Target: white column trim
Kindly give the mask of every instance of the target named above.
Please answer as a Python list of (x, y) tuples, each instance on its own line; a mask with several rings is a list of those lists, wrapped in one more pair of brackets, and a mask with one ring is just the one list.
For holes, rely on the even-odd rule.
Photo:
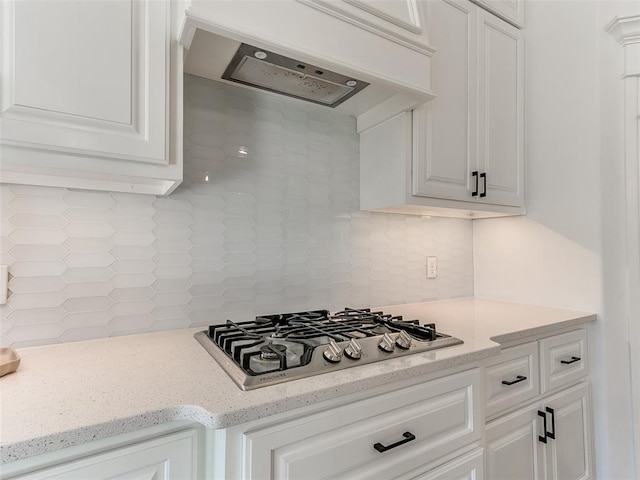
[(631, 372), (632, 406), (634, 429), (634, 451), (636, 472), (640, 474), (640, 15), (625, 17), (616, 17), (606, 26), (605, 31), (613, 36), (616, 41), (622, 45), (624, 52), (624, 70), (622, 77), (624, 84), (624, 144), (626, 187), (626, 237), (627, 245), (626, 252), (628, 268), (628, 280), (626, 296), (628, 300), (627, 317), (629, 336), (629, 356)]

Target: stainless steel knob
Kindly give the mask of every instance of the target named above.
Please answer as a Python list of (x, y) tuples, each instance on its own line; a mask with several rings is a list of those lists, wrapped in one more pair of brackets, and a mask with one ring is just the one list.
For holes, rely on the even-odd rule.
[(393, 352), (395, 348), (395, 343), (392, 337), (387, 333), (385, 333), (380, 341), (378, 345), (378, 348), (384, 351), (389, 352)]
[(328, 346), (323, 353), (324, 358), (330, 362), (337, 363), (341, 361), (343, 353), (342, 350), (334, 340), (330, 339)]
[(412, 341), (411, 337), (405, 332), (407, 331), (402, 330), (398, 335), (396, 338), (396, 345), (401, 348), (406, 350), (410, 348)]
[(359, 344), (355, 339), (351, 339), (345, 349), (344, 354), (349, 358), (355, 360), (362, 358), (362, 348)]

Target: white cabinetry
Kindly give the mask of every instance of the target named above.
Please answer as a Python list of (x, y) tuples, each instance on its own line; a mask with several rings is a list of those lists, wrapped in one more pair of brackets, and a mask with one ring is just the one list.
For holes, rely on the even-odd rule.
[(438, 97), (432, 101), (361, 132), (361, 209), (379, 211), (456, 216), (466, 216), (472, 211), (478, 217), (524, 213), (523, 84), (523, 51), (522, 34), (518, 29), (465, 0), (434, 0), (426, 3), (428, 29), (432, 45), (437, 49), (432, 59), (432, 86)]
[(520, 410), (489, 423), (486, 428), (485, 452), (486, 476), (495, 480), (530, 479), (579, 480), (593, 478), (590, 431), (591, 413), (588, 383), (582, 383), (546, 399), (542, 402)]
[(174, 38), (178, 15), (176, 2), (150, 0), (84, 1), (22, 1), (6, 0), (0, 6), (2, 29), (2, 83), (0, 120), (2, 161), (0, 169), (2, 182), (161, 194), (170, 192), (182, 179), (181, 123), (182, 85), (181, 52)]
[[(479, 371), (475, 369), (317, 412), (278, 422), (259, 422), (254, 425), (235, 427), (228, 430), (226, 468), (219, 476), (226, 478), (265, 479), (302, 479), (309, 480), (317, 478), (353, 479), (380, 478), (411, 478), (430, 471), (454, 457), (453, 453), (481, 439), (481, 403), (477, 397), (480, 383)], [(449, 465), (450, 469), (474, 471), (476, 465), (463, 462), (465, 466)], [(430, 478), (449, 478), (442, 474)]]
[(90, 455), (51, 467), (37, 470), (15, 477), (2, 477), (23, 480), (83, 480), (88, 479), (95, 480), (116, 478), (126, 480), (188, 480), (197, 478), (197, 430), (186, 430), (128, 446)]
[[(498, 480), (525, 479), (583, 480), (593, 478), (590, 393), (589, 385), (585, 380), (588, 373), (587, 369), (586, 334), (585, 329), (539, 340), (541, 367), (541, 380), (543, 396), (537, 396), (537, 401), (511, 413), (503, 414), (517, 405), (514, 402), (497, 413), (502, 415), (487, 424), (485, 435), (485, 462), (487, 478)], [(509, 353), (510, 348), (500, 355), (507, 362)], [(551, 389), (558, 393), (543, 395)], [(556, 383), (550, 384), (551, 377), (557, 379)], [(492, 364), (499, 365), (499, 361), (492, 359)], [(554, 385), (545, 390), (544, 385)], [(555, 365), (551, 369), (549, 363)]]

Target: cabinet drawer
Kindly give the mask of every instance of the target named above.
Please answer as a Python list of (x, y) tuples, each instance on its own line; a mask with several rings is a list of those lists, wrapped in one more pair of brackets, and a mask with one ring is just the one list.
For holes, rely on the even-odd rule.
[(489, 417), (535, 397), (539, 392), (538, 353), (538, 347), (536, 341), (527, 344), (506, 349), (497, 357), (489, 359), (484, 370), (486, 406), (486, 412)]
[(547, 338), (540, 340), (541, 374), (541, 382), (542, 394), (569, 384), (587, 376), (588, 372), (587, 344), (586, 329), (576, 331)]
[(479, 369), (469, 371), (424, 383), (301, 418), (247, 432), (243, 434), (244, 453), (242, 478), (304, 479), (329, 478), (391, 478), (401, 471), (409, 471), (480, 439), (481, 433), (480, 423), (481, 419), (480, 403), (476, 398), (480, 382)]

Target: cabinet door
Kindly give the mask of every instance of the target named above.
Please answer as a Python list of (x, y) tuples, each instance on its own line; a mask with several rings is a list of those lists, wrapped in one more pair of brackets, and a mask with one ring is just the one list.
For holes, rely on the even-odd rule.
[(407, 45), (416, 50), (430, 54), (432, 50), (429, 46), (428, 29), (425, 24), (423, 8), (423, 2), (416, 0), (297, 0), (301, 2), (340, 19), (388, 39)]
[(537, 415), (538, 410), (537, 405), (517, 411), (487, 424), (485, 434), (485, 471), (487, 479), (496, 480), (527, 480), (544, 479), (544, 459), (542, 455), (544, 451), (539, 448), (539, 435), (542, 431), (542, 419)]
[(414, 140), (413, 195), (471, 201), (470, 172), (475, 168), (477, 151), (476, 134), (477, 103), (476, 92), (477, 66), (476, 45), (478, 8), (468, 1), (434, 0), (425, 3), (427, 11), (427, 20), (433, 45), (438, 49), (432, 58), (432, 87), (437, 94), (436, 98), (414, 110)]
[(79, 1), (10, 1), (2, 2), (3, 85), (1, 118), (2, 144), (75, 154), (86, 154), (124, 158), (141, 162), (166, 164), (166, 87), (168, 2), (151, 0)]
[(484, 480), (483, 463), (483, 453), (481, 448), (470, 453), (448, 463), (441, 467), (424, 474), (417, 476), (413, 480)]
[(480, 202), (501, 205), (524, 206), (524, 113), (523, 80), (524, 66), (522, 34), (517, 28), (486, 12), (479, 9), (479, 147), (478, 170), (486, 175), (480, 181), (480, 193), (486, 193), (485, 197), (477, 197)]
[(588, 383), (582, 383), (548, 399), (543, 402), (545, 408), (551, 408), (553, 412), (554, 425), (548, 426), (550, 431), (555, 427), (555, 438), (548, 441), (547, 448), (547, 480), (584, 480), (593, 478), (592, 439), (590, 396)]
[(105, 480), (109, 479), (132, 480), (187, 480), (196, 478), (197, 431), (186, 431), (139, 443), (131, 446), (110, 451), (17, 477), (16, 480)]

